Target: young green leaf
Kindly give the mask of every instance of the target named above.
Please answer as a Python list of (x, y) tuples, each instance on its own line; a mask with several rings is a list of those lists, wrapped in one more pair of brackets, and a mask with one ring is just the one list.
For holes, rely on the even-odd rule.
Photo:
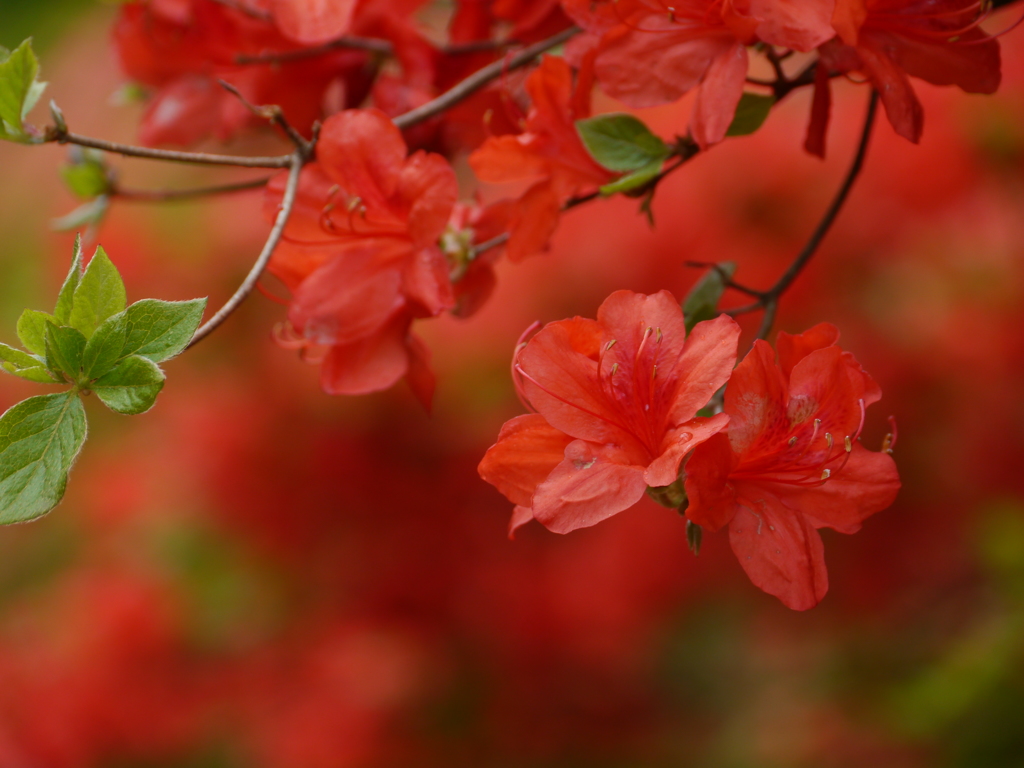
[(83, 355), (82, 369), (83, 379), (87, 381), (98, 378), (114, 368), (126, 355), (124, 351), (127, 334), (127, 329), (125, 320), (126, 312), (120, 312), (105, 320), (88, 340)]
[(775, 101), (773, 96), (762, 95), (744, 92), (737, 107), (732, 123), (727, 131), (726, 136), (732, 137), (752, 134), (759, 129), (767, 117)]
[(4, 344), (0, 344), (0, 368), (10, 374), (41, 383), (62, 383), (59, 379), (52, 375), (46, 368), (42, 360), (22, 351)]
[(37, 519), (57, 505), (64, 493), (68, 474), (85, 439), (87, 428), (85, 414), (80, 398), (72, 391), (30, 398), (12, 407), (0, 417), (0, 525)]
[(82, 199), (90, 200), (111, 191), (111, 176), (101, 153), (86, 150), (74, 153), (71, 161), (60, 168), (60, 173), (65, 183), (73, 194)]
[(80, 331), (86, 338), (90, 337), (99, 325), (109, 317), (126, 309), (126, 291), (119, 273), (102, 248), (98, 247), (94, 255), (74, 292), (70, 318), (70, 325)]
[(51, 323), (47, 326), (45, 339), (47, 367), (54, 372), (61, 371), (69, 381), (77, 381), (81, 376), (83, 354), (86, 344), (86, 339), (80, 332), (73, 328), (65, 326), (57, 326)]
[(81, 239), (81, 235), (76, 235), (71, 266), (59, 292), (54, 311), (54, 317), (58, 325), (66, 325), (70, 324), (74, 293), (80, 283), (83, 273)]
[(25, 309), (19, 319), (16, 328), (18, 336), (25, 348), (32, 353), (40, 356), (45, 355), (45, 337), (47, 328), (56, 318), (42, 311)]
[(731, 278), (735, 271), (737, 265), (733, 262), (724, 262), (711, 269), (693, 286), (683, 303), (683, 311), (687, 334), (699, 322), (713, 318), (718, 314), (717, 305), (726, 288), (726, 281)]
[(116, 367), (89, 385), (103, 403), (115, 412), (130, 415), (140, 414), (150, 409), (164, 384), (165, 376), (158, 366), (151, 360), (135, 355), (126, 358)]
[(671, 154), (671, 148), (660, 138), (651, 132), (644, 123), (634, 116), (622, 113), (615, 113), (577, 121), (576, 129), (588, 151), (595, 161), (610, 171), (619, 172), (633, 172), (665, 159)]
[(125, 312), (127, 334), (123, 355), (137, 354), (156, 362), (165, 361), (181, 353), (188, 344), (200, 324), (206, 304), (206, 298), (187, 301), (171, 302), (152, 299), (145, 299), (131, 305)]
[(625, 193), (642, 188), (659, 174), (664, 164), (664, 159), (658, 159), (626, 175), (615, 181), (600, 187), (601, 194), (607, 196), (618, 193)]
[(25, 130), (23, 120), (38, 100), (46, 84), (37, 81), (38, 69), (38, 61), (31, 47), (31, 39), (24, 42), (0, 61), (0, 138), (26, 143), (33, 142), (33, 136)]
[(101, 223), (110, 207), (111, 198), (104, 194), (77, 207), (67, 214), (50, 220), (50, 226), (52, 230), (59, 232), (75, 231), (85, 227), (90, 233)]

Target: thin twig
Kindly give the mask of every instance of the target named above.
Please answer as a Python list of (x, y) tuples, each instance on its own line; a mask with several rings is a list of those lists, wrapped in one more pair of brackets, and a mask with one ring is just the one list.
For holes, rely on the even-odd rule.
[(268, 12), (262, 11), (245, 5), (235, 0), (211, 0), (214, 2), (237, 11), (252, 18), (267, 22), (272, 22), (274, 17)]
[(70, 144), (97, 149), (126, 156), (174, 162), (207, 165), (217, 165), (241, 167), (282, 169), (290, 166), (292, 162), (292, 155), (249, 157), (188, 152), (141, 147), (82, 136), (50, 127), (45, 141), (63, 144)]
[(234, 193), (265, 187), (272, 177), (263, 177), (256, 179), (230, 184), (188, 189), (154, 190), (136, 190), (117, 187), (110, 193), (112, 197), (120, 200), (140, 202), (158, 202), (180, 200)]
[(295, 146), (307, 156), (311, 154), (313, 149), (313, 143), (305, 139), (290, 123), (286, 118), (281, 107), (277, 105), (253, 105), (233, 84), (221, 79), (217, 82), (226, 90), (237, 98), (246, 109), (259, 118), (265, 119), (277, 126), (285, 133)]
[[(235, 57), (235, 64), (242, 65), (276, 64), (316, 57), (341, 49), (360, 50), (384, 56), (394, 55), (393, 45), (386, 39), (352, 36), (345, 36), (319, 45), (287, 51), (269, 51), (255, 55), (239, 55)], [(455, 56), (492, 51), (520, 44), (514, 40), (482, 40), (463, 43), (453, 43), (439, 49), (442, 54)]]
[(307, 59), (326, 54), (338, 49), (349, 49), (362, 50), (386, 56), (393, 55), (393, 46), (389, 41), (382, 39), (353, 36), (346, 36), (315, 46), (287, 51), (267, 52), (256, 55), (240, 55), (235, 57), (235, 63), (239, 65), (246, 65), (278, 63)]
[(529, 63), (540, 54), (563, 43), (582, 30), (578, 27), (571, 27), (551, 37), (527, 47), (512, 55), (501, 59), (478, 70), (436, 98), (393, 119), (396, 126), (403, 130), (422, 122), (447, 109), (471, 95), (505, 73), (523, 66)]
[(861, 135), (853, 161), (839, 189), (820, 222), (799, 254), (771, 288), (763, 292), (743, 287), (731, 286), (759, 299), (755, 303), (725, 311), (728, 315), (735, 316), (763, 309), (765, 314), (756, 338), (766, 339), (773, 325), (779, 299), (798, 277), (814, 255), (842, 208), (862, 168), (869, 144), (877, 110), (879, 96), (877, 91), (872, 90)]
[(232, 314), (251, 293), (270, 260), (283, 235), (296, 201), (301, 171), (308, 158), (300, 147), (290, 156), (291, 166), (281, 205), (271, 231), (263, 248), (252, 268), (237, 290), (213, 316), (196, 331), (188, 346), (190, 348), (214, 331)]

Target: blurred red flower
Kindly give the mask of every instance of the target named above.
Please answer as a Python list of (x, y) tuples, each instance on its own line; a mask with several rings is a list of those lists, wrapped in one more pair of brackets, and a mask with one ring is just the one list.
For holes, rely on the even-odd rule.
[(517, 505), (509, 531), (535, 518), (559, 534), (590, 526), (637, 503), (648, 487), (668, 486), (677, 480), (683, 455), (727, 425), (727, 416), (694, 417), (727, 378), (735, 363), (739, 326), (726, 315), (698, 324), (687, 339), (680, 305), (666, 290), (650, 296), (620, 290), (608, 297), (599, 309), (596, 321), (579, 317), (549, 324), (516, 351), (513, 371), (523, 401), (536, 412), (508, 421), (478, 467), (481, 476)]
[(509, 259), (516, 262), (545, 248), (558, 223), (562, 205), (573, 195), (585, 189), (592, 189), (611, 180), (615, 176), (595, 162), (587, 151), (575, 128), (575, 121), (590, 116), (590, 91), (592, 82), (588, 67), (583, 67), (574, 88), (572, 70), (563, 59), (545, 56), (541, 64), (527, 79), (526, 86), (532, 104), (521, 134), (491, 137), (470, 156), (470, 164), (481, 181), (496, 183), (536, 180), (512, 206), (509, 223), (510, 235), (507, 251)]
[(891, 505), (901, 484), (895, 465), (889, 453), (868, 451), (858, 442), (866, 407), (882, 397), (878, 386), (851, 355), (836, 346), (839, 336), (837, 328), (824, 322), (800, 335), (778, 334), (778, 364), (769, 343), (759, 340), (733, 373), (726, 391), (724, 411), (730, 418), (728, 431), (715, 435), (696, 449), (686, 466), (687, 517), (712, 531), (729, 524), (731, 546), (753, 583), (794, 609), (803, 610), (817, 605), (828, 589), (822, 542), (815, 529), (827, 526), (843, 533), (856, 533), (865, 518)]
[(590, 34), (572, 43), (571, 50), (595, 55), (595, 73), (600, 86), (610, 95), (633, 107), (648, 107), (675, 101), (692, 89), (699, 89), (689, 124), (693, 137), (703, 149), (722, 140), (732, 121), (749, 72), (746, 46), (759, 41), (804, 51), (810, 50), (834, 35), (829, 24), (829, 2), (784, 3), (777, 0), (741, 0), (723, 3), (719, 0), (684, 0), (670, 4), (648, 0), (565, 0), (566, 12)]
[[(879, 93), (890, 122), (898, 134), (916, 143), (920, 140), (923, 124), (923, 111), (907, 76), (914, 76), (936, 85), (956, 85), (966, 92), (990, 94), (996, 92), (1001, 79), (999, 42), (978, 27), (989, 11), (989, 4), (964, 0), (837, 0), (833, 23), (839, 37), (822, 48), (823, 61), (833, 70), (863, 72)], [(828, 88), (827, 80), (819, 80), (815, 88)]]

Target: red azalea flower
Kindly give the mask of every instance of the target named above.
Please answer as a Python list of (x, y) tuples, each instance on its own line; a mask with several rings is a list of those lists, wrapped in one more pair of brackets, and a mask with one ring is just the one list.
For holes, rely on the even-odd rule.
[(122, 70), (133, 80), (153, 90), (140, 127), (140, 140), (146, 144), (191, 145), (211, 135), (225, 141), (246, 126), (267, 123), (249, 112), (237, 97), (220, 87), (219, 79), (232, 83), (251, 103), (280, 105), (288, 120), (307, 135), (314, 121), (328, 112), (363, 100), (371, 82), (367, 53), (353, 50), (332, 50), (299, 59), (264, 63), (238, 64), (238, 57), (297, 50), (299, 46), (284, 37), (272, 22), (210, 0), (153, 0), (149, 2), (129, 2), (122, 7), (112, 35)]
[(491, 137), (470, 156), (470, 164), (481, 181), (496, 183), (538, 179), (514, 205), (510, 215), (510, 238), (506, 252), (512, 261), (518, 261), (545, 248), (556, 227), (563, 203), (581, 190), (594, 188), (611, 180), (615, 176), (594, 162), (575, 129), (575, 121), (589, 116), (589, 95), (591, 83), (585, 66), (574, 89), (572, 71), (563, 59), (545, 56), (540, 65), (527, 79), (526, 88), (531, 100), (531, 110), (526, 118), (524, 133)]
[(669, 3), (652, 0), (565, 0), (566, 11), (591, 35), (571, 45), (576, 54), (586, 49), (594, 51), (596, 79), (607, 93), (633, 107), (647, 107), (675, 101), (688, 91), (699, 87), (689, 127), (694, 138), (703, 149), (722, 140), (733, 118), (749, 72), (746, 45), (759, 41), (804, 51), (812, 49), (833, 35), (829, 22), (832, 10), (832, 0), (803, 0), (799, 3), (782, 0), (686, 0)]
[(844, 533), (855, 533), (865, 518), (891, 505), (901, 484), (891, 455), (868, 451), (858, 442), (866, 407), (880, 398), (881, 390), (850, 353), (836, 346), (839, 334), (834, 326), (823, 323), (800, 335), (778, 334), (779, 363), (767, 342), (759, 341), (734, 371), (726, 391), (724, 412), (730, 416), (728, 431), (714, 436), (695, 450), (686, 467), (687, 517), (712, 531), (729, 524), (731, 546), (754, 584), (797, 611), (815, 606), (829, 588), (818, 528), (829, 527)]
[(648, 487), (666, 486), (676, 481), (684, 455), (724, 427), (728, 417), (694, 418), (727, 378), (735, 363), (739, 326), (726, 315), (698, 324), (687, 339), (680, 306), (667, 290), (650, 296), (620, 290), (606, 299), (594, 320), (579, 317), (549, 324), (516, 351), (513, 371), (522, 399), (537, 412), (508, 421), (479, 465), (479, 474), (517, 505), (510, 527), (510, 533), (533, 517), (558, 534), (590, 526), (637, 503)]
[[(317, 146), (318, 162), (303, 168), (296, 208), (268, 268), (294, 292), (288, 315), (288, 342), (298, 346), (327, 348), (321, 373), (324, 391), (336, 394), (359, 394), (388, 388), (406, 373), (420, 398), (428, 401), (433, 379), (426, 375), (426, 349), (408, 330), (413, 318), (435, 316), (455, 306), (449, 263), (439, 245), (456, 200), (457, 184), (454, 173), (444, 157), (419, 151), (406, 158), (406, 146), (397, 127), (377, 110), (352, 110), (326, 120)], [(275, 217), (283, 192), (284, 174), (269, 184), (266, 209), (267, 218)]]
[[(890, 122), (897, 133), (914, 142), (919, 141), (923, 125), (923, 111), (907, 76), (914, 76), (936, 85), (956, 85), (968, 93), (995, 93), (1001, 80), (999, 42), (978, 27), (989, 11), (988, 3), (969, 0), (837, 0), (833, 23), (839, 38), (822, 50), (823, 58), (830, 68), (842, 71), (858, 70), (864, 73), (878, 91)], [(828, 88), (826, 79), (816, 84), (816, 88)], [(820, 123), (815, 129), (820, 133), (825, 129)]]

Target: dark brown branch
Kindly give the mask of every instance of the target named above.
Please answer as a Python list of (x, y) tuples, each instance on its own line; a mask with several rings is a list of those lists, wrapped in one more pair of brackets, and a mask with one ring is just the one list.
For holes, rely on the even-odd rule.
[[(239, 65), (274, 64), (307, 59), (326, 54), (341, 49), (362, 50), (384, 56), (390, 56), (394, 54), (393, 44), (385, 39), (354, 36), (346, 36), (319, 45), (287, 51), (269, 51), (255, 55), (240, 55), (235, 58), (235, 63)], [(441, 49), (442, 53), (449, 55), (463, 55), (482, 52), (487, 52), (518, 45), (517, 41), (482, 40), (470, 42), (450, 44)]]
[(779, 299), (798, 277), (814, 255), (842, 208), (856, 179), (860, 174), (869, 144), (876, 114), (879, 97), (877, 91), (872, 90), (861, 135), (853, 161), (835, 197), (804, 247), (783, 274), (771, 288), (763, 292), (735, 285), (730, 286), (759, 299), (755, 303), (726, 311), (728, 315), (735, 316), (763, 309), (765, 313), (757, 337), (766, 340), (773, 324)]
[(239, 100), (244, 107), (257, 117), (268, 120), (272, 124), (278, 126), (298, 149), (306, 156), (311, 156), (315, 143), (307, 140), (294, 128), (286, 118), (281, 107), (277, 105), (267, 105), (257, 106), (248, 101), (244, 95), (233, 85), (223, 80), (217, 80), (220, 85)]
[(264, 177), (248, 181), (214, 186), (188, 189), (154, 190), (136, 190), (117, 187), (111, 192), (111, 196), (120, 200), (140, 202), (158, 202), (182, 200), (226, 194), (262, 188), (269, 182), (270, 177)]
[(505, 73), (526, 65), (539, 55), (563, 43), (582, 30), (577, 27), (571, 27), (551, 37), (527, 47), (512, 55), (501, 59), (480, 69), (431, 101), (393, 119), (396, 126), (403, 130), (424, 121), (449, 108), (468, 97)]
[(306, 59), (326, 54), (338, 49), (347, 49), (362, 50), (386, 56), (393, 55), (393, 46), (389, 41), (381, 39), (352, 36), (346, 36), (320, 45), (287, 51), (269, 52), (253, 55), (240, 55), (235, 58), (235, 63), (241, 65), (281, 63)]
[(191, 164), (281, 169), (291, 167), (292, 155), (256, 157), (248, 157), (166, 150), (128, 145), (79, 135), (51, 127), (48, 131), (45, 141), (83, 146), (132, 157)]
[(290, 157), (291, 166), (280, 209), (268, 238), (254, 265), (239, 287), (223, 306), (205, 323), (198, 329), (189, 343), (188, 348), (192, 347), (219, 327), (242, 303), (251, 293), (270, 260), (283, 235), (296, 201), (301, 171), (309, 156), (300, 148)]

